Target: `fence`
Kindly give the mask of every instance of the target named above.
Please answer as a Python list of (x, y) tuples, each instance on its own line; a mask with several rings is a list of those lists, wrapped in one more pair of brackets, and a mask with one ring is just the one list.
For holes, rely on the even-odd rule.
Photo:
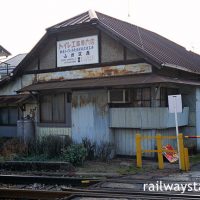
[[(163, 152), (177, 152), (177, 150), (167, 150), (162, 148), (162, 140), (165, 139), (177, 139), (177, 137), (175, 136), (162, 136), (159, 134), (158, 134), (155, 136), (141, 136), (141, 134), (136, 134), (136, 157), (137, 167), (141, 168), (142, 166), (142, 153), (147, 152), (153, 152), (157, 153), (158, 157), (158, 167), (159, 169), (163, 169), (164, 167)], [(179, 160), (180, 158), (180, 166), (181, 170), (186, 171), (188, 171), (190, 167), (189, 161), (188, 150), (187, 148), (184, 148), (183, 136), (184, 135), (180, 133), (178, 136), (180, 155)], [(156, 150), (142, 150), (142, 148), (141, 141), (146, 139), (154, 139), (156, 140), (157, 148)]]

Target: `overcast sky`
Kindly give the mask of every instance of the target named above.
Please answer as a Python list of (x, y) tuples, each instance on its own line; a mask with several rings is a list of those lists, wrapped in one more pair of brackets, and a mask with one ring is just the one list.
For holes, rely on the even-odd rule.
[[(21, 53), (29, 52), (44, 34), (46, 28), (90, 9), (93, 9), (103, 13), (129, 22), (155, 32), (183, 46), (200, 54), (200, 0), (0, 0), (0, 5), (1, 9), (0, 14), (0, 44), (3, 46), (14, 55)], [(129, 12), (130, 17), (127, 16)]]

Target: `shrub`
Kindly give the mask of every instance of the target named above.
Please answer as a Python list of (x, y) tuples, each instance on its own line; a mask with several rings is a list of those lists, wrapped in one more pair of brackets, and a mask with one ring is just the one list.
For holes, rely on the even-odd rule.
[(85, 148), (87, 151), (87, 155), (86, 160), (93, 160), (95, 159), (97, 144), (96, 146), (96, 142), (92, 142), (89, 138), (86, 137), (82, 139), (82, 143)]
[(101, 143), (97, 145), (96, 153), (96, 157), (101, 160), (103, 161), (107, 161), (111, 159), (112, 158), (113, 158), (115, 148), (114, 145), (109, 142), (99, 142)]
[(1, 154), (5, 159), (9, 159), (9, 160), (14, 158), (17, 154), (20, 155), (24, 155), (27, 149), (25, 144), (24, 146), (23, 142), (22, 144), (18, 138), (12, 138), (5, 141), (5, 142), (1, 147)]
[(63, 156), (65, 160), (69, 162), (75, 166), (79, 166), (83, 165), (83, 161), (84, 162), (87, 155), (87, 151), (82, 144), (72, 144), (72, 145), (68, 147), (69, 148), (63, 150)]
[(47, 160), (49, 158), (57, 158), (62, 156), (62, 153), (63, 149), (68, 147), (72, 142), (70, 137), (68, 136), (60, 137), (62, 136), (54, 135), (45, 135), (47, 136), (38, 137), (35, 139), (30, 141), (28, 145), (27, 155), (29, 156), (40, 155), (46, 156)]

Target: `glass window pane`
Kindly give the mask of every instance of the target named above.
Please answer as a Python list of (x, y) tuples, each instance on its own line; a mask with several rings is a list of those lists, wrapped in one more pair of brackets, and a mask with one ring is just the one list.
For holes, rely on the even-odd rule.
[(150, 107), (151, 106), (151, 102), (149, 101), (142, 101), (142, 107)]
[(53, 97), (53, 121), (56, 122), (64, 122), (65, 120), (65, 101), (64, 94), (55, 94)]
[(167, 98), (167, 93), (166, 88), (161, 88), (160, 91), (160, 99), (162, 100), (166, 100)]
[(15, 107), (10, 107), (9, 110), (9, 124), (11, 124), (15, 125), (17, 123), (18, 117), (18, 109)]
[(110, 90), (110, 101), (112, 102), (116, 102), (123, 101), (123, 90)]
[(44, 95), (46, 96), (42, 96), (41, 99), (41, 108), (40, 112), (41, 122), (51, 122), (52, 120), (52, 99), (51, 95)]
[(8, 108), (0, 108), (0, 124), (8, 124)]
[(136, 88), (138, 89), (134, 89), (134, 98), (133, 96), (134, 100), (141, 100), (142, 93), (142, 89), (140, 88)]
[(141, 107), (142, 105), (142, 101), (134, 101), (133, 103), (134, 107)]
[(142, 91), (142, 100), (151, 100), (151, 93), (150, 88), (143, 88)]

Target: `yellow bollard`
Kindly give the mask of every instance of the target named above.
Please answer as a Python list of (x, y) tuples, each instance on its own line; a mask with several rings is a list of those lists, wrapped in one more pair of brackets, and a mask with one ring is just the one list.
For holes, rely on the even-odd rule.
[(184, 155), (185, 165), (185, 169), (187, 172), (190, 168), (189, 157), (188, 152), (188, 148), (184, 148)]
[(136, 134), (136, 157), (137, 167), (141, 168), (142, 166), (142, 155), (141, 140), (141, 135), (140, 134)]
[(186, 170), (185, 166), (184, 151), (184, 145), (183, 138), (183, 134), (179, 133), (178, 137), (179, 145), (178, 143), (179, 147), (180, 155), (179, 153), (180, 157), (180, 159), (179, 157), (181, 164), (181, 170), (185, 171)]
[(163, 169), (164, 167), (163, 157), (162, 152), (162, 141), (161, 140), (162, 138), (160, 134), (157, 134), (156, 137), (157, 148), (158, 158), (158, 165), (159, 169)]

